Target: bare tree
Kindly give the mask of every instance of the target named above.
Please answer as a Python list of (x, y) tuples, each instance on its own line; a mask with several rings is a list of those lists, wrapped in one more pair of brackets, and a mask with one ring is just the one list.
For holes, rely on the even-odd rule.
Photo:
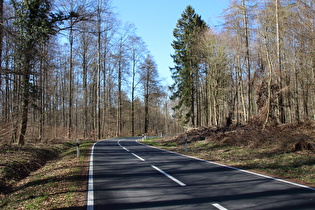
[(144, 43), (141, 39), (140, 37), (133, 35), (129, 37), (129, 44), (131, 60), (131, 72), (132, 76), (131, 95), (131, 132), (132, 136), (135, 136), (135, 95), (136, 89), (138, 85), (141, 81), (139, 77), (138, 78), (139, 71), (138, 67), (144, 56), (145, 51), (146, 51)]
[(148, 134), (149, 124), (149, 109), (150, 103), (153, 99), (157, 99), (162, 96), (162, 95), (159, 77), (156, 64), (150, 54), (148, 54), (145, 60), (141, 66), (142, 71), (141, 74), (143, 90), (145, 115), (144, 118), (144, 128), (143, 132)]

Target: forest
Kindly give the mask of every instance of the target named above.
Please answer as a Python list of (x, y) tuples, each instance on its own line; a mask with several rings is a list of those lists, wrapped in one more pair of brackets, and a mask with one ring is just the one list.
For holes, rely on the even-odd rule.
[(109, 0), (62, 1), (36, 0), (21, 1), (17, 0), (5, 1), (1, 0), (0, 17), (1, 21), (0, 46), (0, 117), (1, 121), (0, 140), (15, 143), (22, 145), (26, 142), (45, 142), (52, 139), (89, 139), (93, 140), (118, 136), (132, 136), (145, 134), (156, 135), (173, 132), (180, 128), (177, 122), (171, 117), (170, 110), (171, 106), (159, 76), (157, 66), (144, 41), (136, 33), (136, 28), (133, 24), (120, 22)]
[(135, 25), (119, 21), (109, 0), (60, 1), (38, 0), (0, 0), (0, 140), (22, 145), (28, 142), (45, 142), (52, 139), (102, 139), (117, 136), (154, 135), (178, 133), (184, 128), (199, 127), (228, 126), (232, 124), (245, 124), (253, 119), (263, 126), (274, 124), (314, 121), (315, 117), (315, 32), (315, 3), (311, 0), (233, 0), (223, 13), (220, 29), (209, 26), (191, 6), (186, 7), (174, 28), (173, 55), (174, 65), (170, 69), (174, 83), (171, 87), (164, 87), (158, 72), (158, 67), (141, 37), (137, 36)]
[(291, 123), (315, 121), (315, 103), (314, 99), (315, 83), (315, 53), (314, 49), (315, 39), (315, 3), (311, 0), (233, 0), (223, 14), (222, 19), (222, 30), (217, 30), (207, 25), (191, 6), (188, 6), (177, 23), (174, 33), (175, 38), (172, 44), (175, 53), (172, 55), (175, 65), (171, 68), (172, 76), (175, 82), (171, 88), (172, 92), (171, 98), (176, 101), (175, 114), (180, 121), (191, 127), (228, 126), (232, 124), (243, 124), (254, 121), (263, 127), (270, 125), (279, 125)]

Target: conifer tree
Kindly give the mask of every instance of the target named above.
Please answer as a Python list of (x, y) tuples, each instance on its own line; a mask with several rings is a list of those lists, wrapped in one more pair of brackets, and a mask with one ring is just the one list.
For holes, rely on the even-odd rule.
[(198, 68), (199, 60), (197, 55), (198, 53), (195, 49), (197, 39), (199, 34), (200, 34), (207, 28), (206, 24), (191, 6), (187, 6), (181, 17), (178, 21), (176, 27), (173, 32), (175, 39), (172, 44), (175, 51), (174, 55), (171, 55), (175, 64), (174, 68), (170, 68), (172, 73), (172, 77), (175, 82), (169, 89), (174, 93), (171, 97), (172, 100), (178, 99), (178, 105), (173, 108), (179, 110), (185, 114), (184, 123), (186, 124), (190, 122), (191, 126), (195, 127), (195, 113), (196, 93), (198, 82), (199, 73)]
[(12, 0), (12, 3), (15, 10), (16, 16), (14, 23), (18, 31), (16, 35), (16, 53), (17, 55), (15, 63), (16, 68), (16, 72), (22, 76), (22, 96), (21, 117), (18, 140), (18, 144), (24, 145), (24, 137), (26, 132), (28, 117), (28, 109), (31, 92), (36, 89), (31, 81), (31, 76), (35, 74), (34, 69), (39, 52), (40, 46), (47, 41), (50, 35), (55, 33), (53, 25), (54, 24), (50, 15), (51, 3), (46, 0), (32, 0), (18, 1)]

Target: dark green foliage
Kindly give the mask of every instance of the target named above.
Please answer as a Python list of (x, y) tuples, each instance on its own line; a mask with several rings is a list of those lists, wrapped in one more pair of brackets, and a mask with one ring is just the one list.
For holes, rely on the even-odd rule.
[(173, 108), (182, 112), (186, 108), (184, 123), (186, 124), (190, 121), (191, 125), (195, 127), (195, 108), (196, 86), (198, 82), (198, 78), (199, 72), (198, 67), (199, 63), (198, 54), (195, 48), (198, 37), (203, 31), (207, 29), (206, 23), (202, 20), (200, 16), (196, 14), (194, 10), (191, 6), (187, 6), (186, 10), (184, 12), (181, 17), (178, 21), (176, 27), (173, 32), (175, 39), (172, 44), (175, 51), (175, 55), (171, 55), (175, 64), (174, 68), (170, 68), (172, 73), (172, 77), (175, 82), (169, 89), (174, 93), (171, 97), (172, 100), (178, 99), (178, 105)]
[(20, 125), (19, 131), (18, 144), (24, 145), (24, 139), (27, 127), (29, 99), (34, 89), (31, 78), (35, 73), (34, 68), (37, 62), (39, 61), (40, 51), (48, 40), (50, 36), (56, 33), (54, 29), (55, 20), (50, 16), (51, 12), (51, 3), (47, 0), (26, 0), (22, 1), (10, 0), (15, 10), (15, 16), (14, 25), (16, 28), (15, 40), (16, 48), (15, 71), (18, 74), (22, 75), (22, 91), (21, 96), (22, 100)]
[(51, 15), (51, 5), (50, 1), (46, 0), (32, 0), (20, 1), (12, 0), (12, 4), (15, 10), (15, 19), (14, 24), (16, 27), (18, 32), (16, 37), (19, 41), (25, 44), (19, 43), (18, 47), (22, 50), (30, 50), (34, 51), (40, 44), (48, 40), (49, 36), (55, 34), (54, 26), (55, 22)]

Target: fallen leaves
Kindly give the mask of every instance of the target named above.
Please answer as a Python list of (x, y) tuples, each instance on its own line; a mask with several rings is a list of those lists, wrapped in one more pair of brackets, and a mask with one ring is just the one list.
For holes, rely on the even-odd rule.
[(91, 143), (86, 143), (81, 145), (81, 158), (77, 158), (75, 152), (75, 147), (70, 149), (61, 156), (61, 158), (48, 162), (44, 167), (32, 173), (26, 178), (21, 181), (14, 186), (14, 191), (10, 194), (6, 195), (3, 202), (0, 204), (0, 208), (9, 209), (45, 209), (68, 208), (84, 209), (85, 205), (86, 189), (86, 184), (89, 162), (88, 162)]

